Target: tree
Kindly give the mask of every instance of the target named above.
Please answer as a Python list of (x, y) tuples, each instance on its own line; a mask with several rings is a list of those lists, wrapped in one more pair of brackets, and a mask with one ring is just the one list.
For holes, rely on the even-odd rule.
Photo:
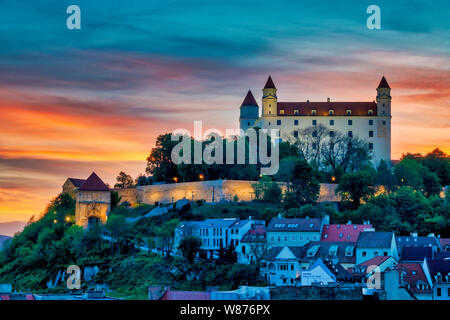
[(301, 160), (294, 166), (292, 184), (293, 193), (295, 197), (299, 204), (315, 203), (317, 201), (320, 190), (320, 186), (318, 178), (316, 173), (313, 169), (305, 160)]
[(400, 186), (409, 186), (417, 190), (421, 188), (423, 182), (422, 178), (423, 166), (418, 162), (410, 157), (407, 156), (402, 160), (395, 166), (394, 173)]
[(167, 221), (160, 226), (155, 227), (154, 232), (156, 237), (158, 238), (160, 246), (162, 253), (169, 257), (173, 247), (174, 241), (175, 228), (177, 227), (180, 221), (177, 219), (172, 219)]
[(115, 245), (116, 249), (116, 254), (120, 255), (121, 249), (123, 247), (126, 245), (125, 237), (129, 231), (129, 226), (125, 219), (125, 217), (121, 215), (111, 215), (106, 222), (105, 227), (110, 233), (111, 237), (111, 247), (112, 251)]
[(231, 243), (227, 248), (223, 248), (221, 247), (219, 251), (219, 256), (218, 261), (219, 263), (228, 264), (233, 264), (237, 262), (237, 254), (233, 242), (231, 242)]
[(144, 175), (140, 174), (136, 179), (135, 182), (136, 186), (152, 185), (152, 177), (148, 176), (148, 177)]
[(423, 173), (422, 180), (423, 180), (421, 189), (426, 197), (429, 197), (433, 195), (439, 195), (442, 189), (442, 185), (440, 183), (439, 177), (435, 172), (431, 172), (428, 168), (424, 167), (426, 168)]
[(202, 244), (201, 239), (191, 236), (192, 237), (187, 237), (182, 239), (180, 242), (178, 249), (182, 252), (183, 257), (185, 257), (191, 265), (194, 261), (195, 257), (200, 250)]
[(117, 177), (116, 176), (117, 183), (113, 186), (116, 188), (130, 188), (134, 187), (134, 185), (133, 178), (129, 175), (122, 171), (121, 171)]
[(368, 173), (364, 171), (360, 171), (352, 173), (348, 173), (342, 176), (341, 180), (335, 192), (342, 194), (342, 201), (351, 201), (352, 205), (352, 208), (356, 210), (359, 206), (362, 200), (367, 200), (369, 196), (374, 193), (374, 187), (373, 189), (374, 180), (372, 176)]
[(396, 179), (387, 164), (384, 160), (381, 160), (377, 168), (376, 179), (376, 183), (377, 185), (381, 185), (385, 187), (387, 191), (392, 191), (394, 188), (396, 184)]
[(173, 163), (171, 158), (171, 154), (173, 147), (177, 145), (179, 141), (172, 141), (171, 139), (172, 135), (168, 133), (167, 134), (159, 135), (156, 140), (156, 147), (151, 150), (150, 154), (147, 158), (147, 165), (146, 172), (153, 176), (154, 181), (173, 182), (174, 177), (177, 177), (178, 174), (177, 170), (177, 166)]
[(119, 193), (115, 191), (111, 192), (111, 209), (112, 209), (118, 206), (121, 200), (121, 196), (119, 196)]
[(261, 199), (265, 201), (272, 202), (279, 202), (281, 199), (282, 193), (280, 188), (277, 182), (273, 181), (271, 177), (267, 176), (263, 176), (257, 183), (252, 184), (253, 191), (254, 189), (256, 199)]

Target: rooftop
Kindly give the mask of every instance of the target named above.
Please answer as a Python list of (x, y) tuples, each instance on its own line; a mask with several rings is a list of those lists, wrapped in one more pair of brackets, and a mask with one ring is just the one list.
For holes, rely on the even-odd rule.
[(81, 186), (78, 191), (110, 191), (110, 190), (103, 181), (99, 178), (95, 172), (93, 172), (89, 177)]
[(393, 232), (381, 232), (368, 231), (360, 233), (357, 242), (357, 248), (391, 248), (391, 243), (393, 236)]
[(267, 228), (267, 232), (274, 231), (290, 231), (294, 232), (305, 231), (320, 231), (322, 224), (322, 219), (318, 218), (293, 218), (289, 219), (281, 218), (273, 218), (270, 222)]
[(323, 229), (322, 234), (321, 241), (337, 241), (352, 242), (356, 242), (360, 233), (364, 230), (368, 229), (372, 229), (372, 225), (368, 224), (332, 224), (328, 225), (325, 225)]

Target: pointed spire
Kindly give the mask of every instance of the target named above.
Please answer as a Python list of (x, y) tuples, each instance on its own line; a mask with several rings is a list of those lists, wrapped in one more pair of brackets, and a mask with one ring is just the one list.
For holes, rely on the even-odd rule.
[(95, 172), (94, 171), (78, 190), (81, 191), (109, 191), (109, 189), (101, 179), (97, 176)]
[(249, 90), (244, 100), (241, 105), (242, 106), (258, 106), (258, 105), (251, 91), (252, 90)]
[(390, 88), (390, 87), (387, 81), (384, 76), (383, 76), (379, 84), (378, 88)]
[(269, 77), (264, 88), (265, 89), (272, 88), (276, 89), (276, 88), (272, 79), (270, 75), (269, 76)]

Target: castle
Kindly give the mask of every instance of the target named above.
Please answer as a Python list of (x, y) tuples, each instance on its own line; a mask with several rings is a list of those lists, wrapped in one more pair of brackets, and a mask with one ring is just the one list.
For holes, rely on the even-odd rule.
[(357, 137), (367, 142), (372, 158), (372, 162), (376, 167), (382, 159), (390, 164), (391, 156), (391, 102), (390, 87), (384, 75), (377, 88), (376, 101), (368, 102), (331, 102), (329, 98), (324, 102), (280, 102), (277, 96), (277, 89), (270, 75), (263, 90), (262, 103), (262, 113), (259, 117), (259, 107), (250, 89), (240, 107), (240, 128), (245, 131), (249, 128), (256, 127), (267, 129), (279, 129), (278, 142), (291, 136), (298, 137), (300, 130), (313, 126), (323, 125), (330, 130), (330, 137), (339, 131), (349, 137)]

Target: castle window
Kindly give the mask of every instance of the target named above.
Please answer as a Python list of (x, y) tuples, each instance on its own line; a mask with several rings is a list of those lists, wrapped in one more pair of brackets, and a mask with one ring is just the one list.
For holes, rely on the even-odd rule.
[(294, 120), (294, 125), (298, 125), (298, 120)]
[(368, 110), (368, 115), (373, 115), (373, 110), (369, 109), (371, 110)]
[(330, 120), (330, 126), (333, 126), (334, 124), (334, 120)]
[(284, 115), (284, 109), (281, 109), (280, 111), (280, 115)]
[(311, 114), (313, 115), (317, 115), (315, 114), (317, 113), (315, 109), (313, 109), (312, 111), (311, 109)]
[(294, 131), (294, 137), (298, 137), (298, 131)]
[(349, 116), (350, 116), (352, 112), (350, 112), (352, 111), (348, 109), (347, 111), (346, 109), (346, 115)]
[(299, 110), (297, 109), (294, 110), (294, 115), (298, 115), (299, 114)]
[(373, 150), (373, 143), (369, 143), (369, 150)]
[(329, 110), (329, 115), (334, 115), (334, 110), (332, 109)]
[(312, 125), (315, 126), (317, 125), (317, 120), (312, 120)]
[(386, 125), (386, 121), (383, 121), (383, 125)]
[(373, 137), (373, 131), (369, 131), (369, 137)]
[(348, 120), (348, 125), (351, 126), (352, 124), (352, 120)]
[(269, 114), (271, 114), (271, 111), (269, 109)]
[(334, 131), (330, 131), (329, 134), (330, 137), (334, 137), (335, 136), (335, 132)]
[(281, 125), (281, 120), (277, 120), (277, 125)]
[(313, 137), (317, 137), (317, 131), (313, 131), (312, 134)]
[(369, 120), (369, 125), (373, 125), (373, 120)]
[(247, 125), (250, 126), (250, 122), (249, 121)]
[(352, 131), (348, 131), (348, 137), (353, 137), (353, 135)]

